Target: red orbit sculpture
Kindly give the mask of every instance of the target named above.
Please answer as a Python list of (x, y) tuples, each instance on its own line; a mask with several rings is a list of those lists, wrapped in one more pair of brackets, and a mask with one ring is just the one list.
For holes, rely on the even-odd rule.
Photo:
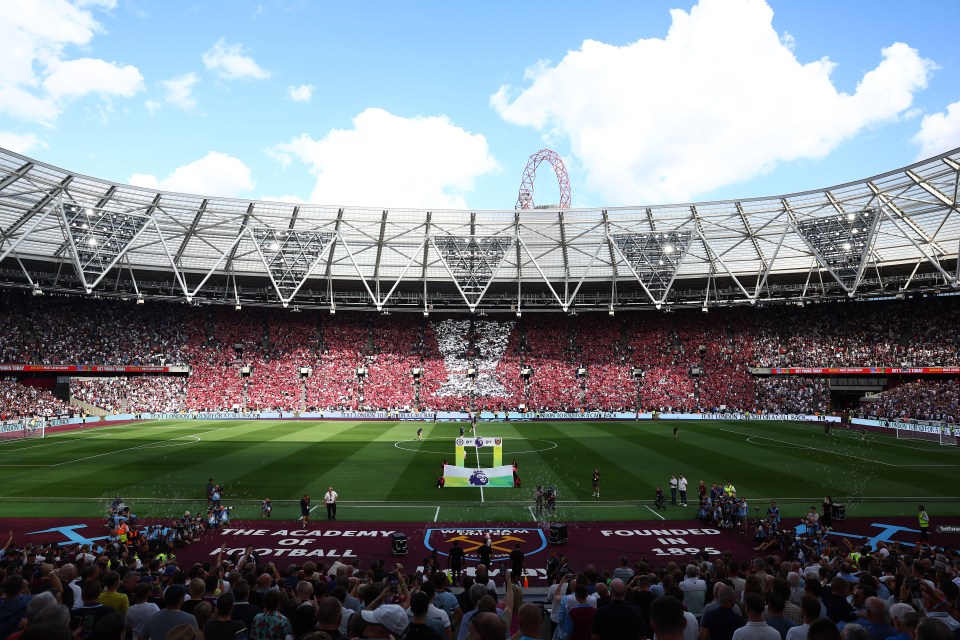
[(515, 209), (531, 209), (535, 208), (533, 199), (536, 171), (541, 162), (545, 160), (549, 162), (553, 169), (558, 181), (560, 192), (559, 208), (569, 208), (571, 204), (571, 192), (568, 175), (564, 165), (558, 154), (551, 149), (543, 149), (530, 156), (524, 172)]

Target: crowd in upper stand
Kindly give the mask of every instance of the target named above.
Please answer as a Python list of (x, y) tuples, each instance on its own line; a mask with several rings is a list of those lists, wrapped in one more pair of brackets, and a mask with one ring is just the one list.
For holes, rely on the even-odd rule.
[[(147, 365), (188, 365), (192, 373), (185, 382), (135, 377), (73, 382), (73, 396), (110, 412), (146, 412), (183, 410), (463, 410), (468, 408), (573, 411), (758, 411), (813, 414), (830, 411), (830, 390), (824, 379), (750, 375), (751, 367), (810, 366), (956, 366), (960, 331), (955, 320), (960, 301), (952, 298), (824, 305), (713, 309), (707, 315), (698, 312), (559, 315), (529, 313), (520, 318), (459, 316), (426, 318), (416, 314), (328, 313), (168, 304), (130, 302), (0, 291), (0, 363)], [(862, 414), (957, 420), (956, 382), (915, 381), (862, 406)], [(7, 381), (2, 387), (2, 413), (12, 417), (35, 405), (45, 416), (68, 412), (64, 403), (46, 392)]]

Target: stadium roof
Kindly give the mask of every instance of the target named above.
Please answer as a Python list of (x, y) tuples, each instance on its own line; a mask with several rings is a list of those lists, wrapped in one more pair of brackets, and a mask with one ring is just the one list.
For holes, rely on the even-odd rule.
[(888, 296), (906, 292), (958, 288), (960, 149), (888, 173), (841, 185), (781, 196), (689, 204), (585, 209), (515, 209), (475, 211), (367, 208), (243, 200), (163, 192), (114, 183), (54, 167), (0, 148), (0, 278), (4, 285), (108, 296), (174, 298), (196, 303), (262, 304), (298, 307), (475, 311), (560, 310), (697, 306)]

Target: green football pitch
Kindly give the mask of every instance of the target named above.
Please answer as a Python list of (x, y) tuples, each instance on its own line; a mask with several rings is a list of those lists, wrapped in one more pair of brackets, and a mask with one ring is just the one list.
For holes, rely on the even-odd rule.
[[(338, 520), (434, 522), (532, 522), (533, 495), (537, 484), (557, 487), (557, 521), (689, 519), (696, 516), (696, 483), (733, 482), (739, 494), (748, 498), (751, 513), (765, 512), (769, 499), (777, 500), (784, 515), (798, 515), (829, 494), (853, 516), (912, 515), (920, 501), (940, 515), (960, 515), (956, 478), (960, 476), (959, 448), (874, 434), (866, 435), (835, 429), (828, 437), (819, 425), (775, 422), (713, 421), (681, 422), (528, 422), (480, 423), (478, 435), (504, 438), (503, 461), (518, 463), (522, 488), (436, 488), (443, 461), (454, 462), (454, 440), (459, 434), (458, 423), (314, 421), (151, 421), (89, 428), (0, 443), (0, 508), (6, 517), (100, 516), (113, 495), (121, 495), (141, 517), (166, 517), (205, 509), (204, 495), (208, 477), (224, 486), (224, 504), (234, 507), (233, 519), (258, 518), (261, 499), (268, 497), (274, 502), (273, 518), (294, 520), (299, 514), (298, 500), (308, 492), (323, 520), (322, 494), (332, 485), (340, 494)], [(690, 482), (689, 508), (676, 506), (658, 514), (651, 507), (655, 485), (667, 486), (670, 475), (683, 473)], [(466, 465), (491, 466), (490, 452), (477, 455), (468, 447)], [(592, 498), (591, 475), (595, 467), (601, 473), (601, 497)], [(424, 440), (417, 441), (417, 427), (424, 426)], [(679, 425), (679, 438), (673, 438), (673, 425)]]

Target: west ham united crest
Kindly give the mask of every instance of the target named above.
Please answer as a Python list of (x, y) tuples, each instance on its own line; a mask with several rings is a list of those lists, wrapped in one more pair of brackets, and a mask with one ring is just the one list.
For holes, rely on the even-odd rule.
[(546, 548), (547, 540), (543, 531), (537, 528), (523, 529), (481, 528), (431, 528), (426, 531), (424, 543), (427, 549), (437, 551), (439, 555), (446, 555), (454, 541), (458, 541), (468, 560), (478, 561), (477, 550), (484, 544), (485, 536), (489, 534), (492, 542), (491, 560), (506, 560), (518, 544), (527, 557), (538, 553)]

